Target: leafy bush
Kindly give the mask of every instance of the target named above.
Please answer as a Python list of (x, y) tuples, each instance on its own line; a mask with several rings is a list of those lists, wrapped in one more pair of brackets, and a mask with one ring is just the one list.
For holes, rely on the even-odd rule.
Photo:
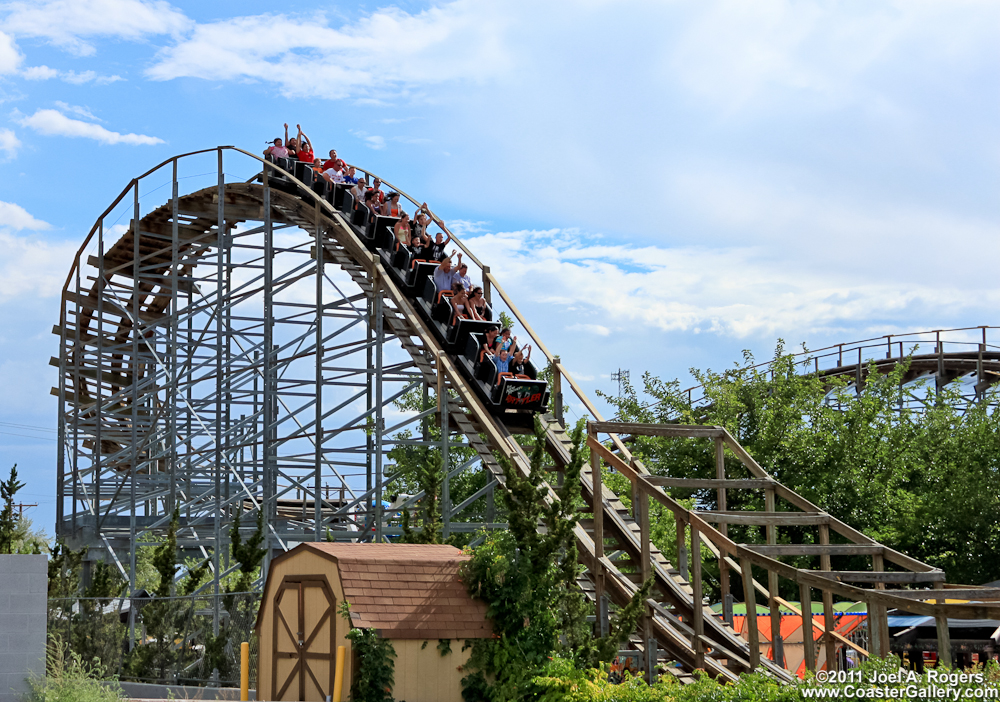
[[(653, 687), (638, 678), (628, 678), (620, 686), (607, 682), (607, 670), (593, 669), (582, 671), (575, 668), (569, 660), (554, 658), (543, 672), (532, 680), (532, 699), (542, 702), (793, 702), (807, 699), (802, 690), (820, 688), (843, 691), (851, 685), (866, 691), (872, 688), (906, 689), (911, 686), (920, 691), (934, 687), (955, 690), (978, 690), (1000, 686), (1000, 667), (993, 661), (965, 672), (982, 674), (982, 680), (950, 683), (933, 680), (930, 673), (903, 678), (897, 682), (867, 682), (873, 676), (899, 675), (901, 661), (893, 655), (885, 659), (871, 659), (853, 672), (863, 682), (821, 683), (812, 675), (805, 681), (788, 684), (778, 682), (762, 673), (742, 675), (736, 683), (721, 683), (703, 674), (694, 684), (683, 686), (670, 676), (665, 674)], [(948, 673), (944, 668), (936, 673)]]
[(124, 695), (115, 678), (109, 677), (98, 660), (84, 661), (80, 655), (73, 651), (58, 638), (53, 638), (50, 642), (47, 657), (47, 677), (29, 679), (30, 692), (25, 696), (25, 702), (118, 702)]
[(357, 661), (357, 669), (354, 673), (351, 689), (351, 699), (357, 702), (392, 702), (392, 688), (394, 684), (394, 661), (396, 654), (391, 641), (382, 638), (375, 629), (366, 629), (354, 628), (346, 635), (352, 642), (352, 649)]

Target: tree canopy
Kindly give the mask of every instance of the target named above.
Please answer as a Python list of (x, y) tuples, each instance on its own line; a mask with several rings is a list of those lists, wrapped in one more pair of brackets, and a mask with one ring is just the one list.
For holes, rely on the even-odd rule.
[[(647, 372), (642, 379), (643, 396), (627, 382), (620, 397), (605, 398), (617, 408), (620, 421), (717, 425), (725, 427), (776, 479), (845, 522), (886, 545), (945, 570), (951, 582), (977, 584), (1000, 579), (1000, 417), (994, 410), (996, 398), (991, 395), (977, 402), (966, 400), (957, 390), (945, 385), (938, 394), (924, 384), (901, 384), (909, 364), (903, 363), (884, 376), (871, 367), (861, 390), (844, 381), (800, 372), (802, 358), (794, 359), (779, 341), (772, 364), (762, 369), (739, 368), (724, 372), (691, 370), (703, 387), (704, 400), (692, 406), (678, 381), (665, 381)], [(714, 453), (710, 442), (636, 436), (631, 449), (655, 474), (699, 478), (715, 477)], [(763, 509), (761, 498), (731, 490), (729, 509)], [(715, 492), (706, 490), (689, 493), (698, 504), (714, 507)], [(733, 477), (747, 477), (735, 456), (727, 455), (727, 472)], [(745, 351), (746, 366), (754, 364), (753, 357)]]

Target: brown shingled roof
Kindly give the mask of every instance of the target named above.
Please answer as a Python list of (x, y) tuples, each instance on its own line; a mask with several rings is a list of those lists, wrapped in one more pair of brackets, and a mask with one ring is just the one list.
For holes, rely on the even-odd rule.
[(408, 639), (466, 639), (485, 638), (492, 635), (492, 627), (486, 616), (486, 603), (471, 598), (459, 577), (460, 565), (471, 557), (452, 546), (444, 545), (337, 543), (314, 542), (306, 545), (334, 558), (337, 563), (345, 596), (351, 607), (353, 626), (377, 629), (385, 638)]

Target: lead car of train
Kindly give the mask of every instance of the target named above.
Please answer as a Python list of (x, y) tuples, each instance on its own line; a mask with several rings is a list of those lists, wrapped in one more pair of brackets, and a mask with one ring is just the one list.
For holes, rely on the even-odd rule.
[[(547, 382), (538, 378), (537, 368), (530, 361), (525, 364), (525, 374), (499, 373), (493, 358), (483, 352), (487, 332), (500, 327), (491, 306), (487, 304), (485, 322), (461, 318), (451, 325), (452, 307), (447, 298), (451, 291), (437, 292), (432, 275), (439, 262), (418, 259), (409, 248), (398, 243), (392, 229), (399, 218), (372, 215), (368, 208), (354, 201), (349, 184), (332, 184), (315, 174), (310, 164), (280, 158), (271, 160), (278, 168), (290, 174), (339, 211), (368, 249), (379, 256), (384, 269), (403, 293), (412, 300), (418, 312), (489, 410), (512, 428), (532, 429), (534, 413), (547, 409), (549, 397)], [(301, 187), (277, 171), (270, 185), (305, 198), (310, 197), (298, 191)]]

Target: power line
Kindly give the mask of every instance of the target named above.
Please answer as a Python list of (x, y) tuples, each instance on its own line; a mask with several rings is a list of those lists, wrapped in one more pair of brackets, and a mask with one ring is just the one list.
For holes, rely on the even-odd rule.
[(0, 421), (0, 426), (3, 426), (12, 428), (25, 429), (35, 431), (40, 431), (52, 433), (57, 433), (57, 430), (50, 427), (44, 427), (33, 425), (20, 424)]
[(46, 441), (55, 442), (58, 440), (52, 437), (32, 435), (9, 432), (0, 431), (0, 434), (13, 436), (23, 438), (36, 439)]

